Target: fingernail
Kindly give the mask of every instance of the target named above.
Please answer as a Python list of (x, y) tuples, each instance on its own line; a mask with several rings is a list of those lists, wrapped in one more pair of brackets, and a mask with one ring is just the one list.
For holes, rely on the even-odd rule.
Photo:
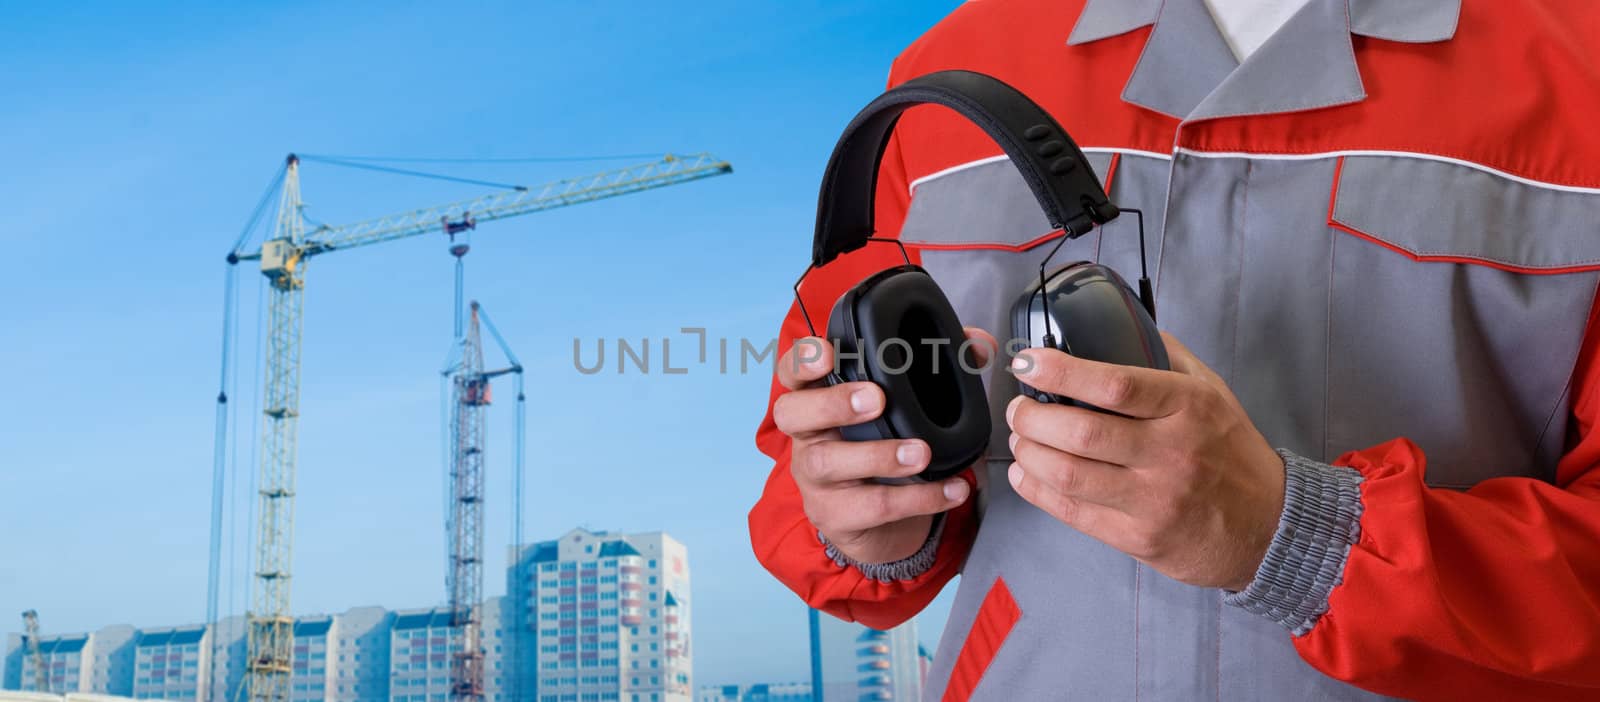
[(1014, 489), (1018, 489), (1022, 481), (1024, 472), (1020, 465), (1014, 462), (1008, 467), (1008, 480)]
[(1012, 420), (1015, 410), (1023, 400), (1025, 396), (1019, 395), (1011, 400), (1008, 404), (1005, 413), (1006, 420), (1008, 425), (1012, 425)]
[(1014, 433), (1009, 434), (1008, 444), (1009, 448), (1014, 452), (1016, 447), (1019, 440), (1019, 436)]
[(1013, 358), (1011, 365), (1012, 370), (1020, 374), (1027, 373), (1034, 365), (1027, 356), (1020, 353)]
[(878, 401), (877, 394), (872, 389), (863, 388), (852, 393), (850, 397), (850, 403), (853, 410), (859, 414), (864, 414), (876, 409)]
[(943, 487), (943, 493), (946, 499), (954, 503), (959, 503), (965, 500), (970, 492), (970, 487), (964, 479), (956, 478), (946, 482)]
[(896, 459), (901, 465), (909, 467), (922, 465), (927, 460), (927, 448), (920, 442), (911, 441), (901, 444), (896, 451)]

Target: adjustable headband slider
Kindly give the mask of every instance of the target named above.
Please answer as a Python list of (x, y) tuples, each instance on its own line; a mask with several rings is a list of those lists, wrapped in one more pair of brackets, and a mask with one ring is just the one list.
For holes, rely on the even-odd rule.
[(1079, 214), (1058, 226), (1064, 231), (1066, 239), (1075, 239), (1090, 232), (1096, 225), (1105, 223), (1117, 217), (1120, 213), (1119, 208), (1107, 199), (1098, 203), (1085, 196), (1081, 202), (1083, 209)]
[(1086, 211), (1056, 226), (1064, 232), (1066, 239), (1076, 239), (1092, 231), (1096, 222)]
[(1120, 209), (1108, 199), (1106, 201), (1095, 203), (1086, 200), (1084, 204), (1087, 213), (1096, 223), (1103, 224), (1117, 217), (1120, 213)]
[[(863, 248), (874, 239), (873, 235), (875, 231), (870, 227), (863, 230), (858, 228), (842, 237), (831, 240), (820, 237), (814, 240), (812, 262), (812, 267), (822, 267), (839, 256)], [(830, 244), (838, 248), (829, 248)]]

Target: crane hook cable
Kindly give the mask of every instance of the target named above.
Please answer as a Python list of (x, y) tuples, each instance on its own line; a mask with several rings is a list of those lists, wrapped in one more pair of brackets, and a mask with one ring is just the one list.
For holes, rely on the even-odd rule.
[(281, 185), (286, 174), (286, 166), (280, 165), (265, 191), (262, 194), (245, 225), (230, 250), (230, 255), (235, 255), (240, 253), (244, 244), (261, 220), (267, 206)]

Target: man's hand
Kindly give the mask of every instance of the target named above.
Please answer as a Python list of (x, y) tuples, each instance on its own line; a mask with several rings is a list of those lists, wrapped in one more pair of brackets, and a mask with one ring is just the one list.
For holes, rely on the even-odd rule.
[(1250, 583), (1266, 552), (1283, 507), (1284, 466), (1221, 379), (1174, 338), (1163, 333), (1175, 373), (1082, 360), (1052, 349), (1028, 349), (1014, 364), (1020, 382), (1124, 415), (1118, 416), (1070, 406), (1044, 404), (1019, 396), (1006, 409), (1014, 458), (1008, 478), (1020, 496), (1065, 523), (1179, 581), (1198, 586), (1241, 590)]
[[(778, 361), (777, 378), (789, 391), (778, 398), (772, 411), (777, 428), (792, 438), (791, 472), (801, 494), (807, 519), (843, 554), (861, 563), (889, 563), (914, 555), (928, 539), (934, 516), (962, 504), (972, 492), (969, 484), (959, 476), (938, 483), (883, 485), (872, 479), (913, 477), (926, 468), (931, 456), (927, 443), (917, 440), (843, 441), (837, 428), (872, 420), (882, 413), (885, 401), (882, 390), (871, 382), (853, 382), (830, 387), (818, 383), (833, 369), (834, 355), (830, 342), (810, 336), (799, 340)], [(971, 345), (981, 368), (996, 346), (993, 338), (978, 329), (967, 329), (968, 336), (984, 342)]]

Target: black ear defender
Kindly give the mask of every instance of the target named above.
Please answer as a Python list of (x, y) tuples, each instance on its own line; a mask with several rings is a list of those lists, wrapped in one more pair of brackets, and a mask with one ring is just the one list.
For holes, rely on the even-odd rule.
[[(1076, 236), (1070, 232), (1061, 238), (1040, 263), (1038, 283), (1029, 286), (1012, 308), (1012, 340), (1026, 340), (1029, 347), (1054, 348), (1081, 358), (1124, 365), (1170, 370), (1169, 356), (1155, 323), (1154, 301), (1145, 258), (1145, 239), (1142, 211), (1124, 207), (1119, 211), (1134, 214), (1138, 223), (1141, 273), (1137, 295), (1111, 267), (1084, 261), (1070, 263), (1046, 275), (1048, 263), (1067, 240)], [(1018, 383), (1023, 394), (1037, 401), (1098, 408)]]
[[(846, 440), (923, 439), (931, 449), (930, 465), (917, 477), (930, 481), (946, 479), (973, 464), (987, 449), (992, 427), (984, 387), (971, 359), (962, 326), (951, 303), (927, 271), (911, 263), (904, 246), (894, 239), (874, 237), (873, 208), (880, 162), (894, 126), (905, 109), (932, 103), (952, 109), (984, 130), (1006, 153), (1034, 194), (1051, 227), (1065, 231), (1063, 239), (1076, 238), (1119, 215), (1072, 137), (1044, 110), (1016, 89), (990, 76), (968, 71), (941, 71), (910, 80), (873, 100), (847, 125), (830, 158), (821, 185), (811, 263), (794, 286), (797, 303), (812, 335), (817, 331), (798, 291), (807, 273), (873, 241), (897, 244), (905, 263), (870, 276), (840, 297), (828, 317), (827, 336), (839, 350), (837, 369), (826, 378), (829, 385), (868, 380), (884, 390), (886, 407), (877, 420), (840, 429)], [(1041, 266), (1041, 285), (1026, 291), (1013, 312), (1014, 337), (1103, 360), (1134, 359), (1128, 348), (1153, 348), (1150, 365), (1164, 368), (1165, 350), (1155, 329), (1147, 293), (1143, 304), (1128, 304), (1128, 287), (1113, 271), (1097, 264), (1074, 264), (1046, 276), (1049, 256)]]

